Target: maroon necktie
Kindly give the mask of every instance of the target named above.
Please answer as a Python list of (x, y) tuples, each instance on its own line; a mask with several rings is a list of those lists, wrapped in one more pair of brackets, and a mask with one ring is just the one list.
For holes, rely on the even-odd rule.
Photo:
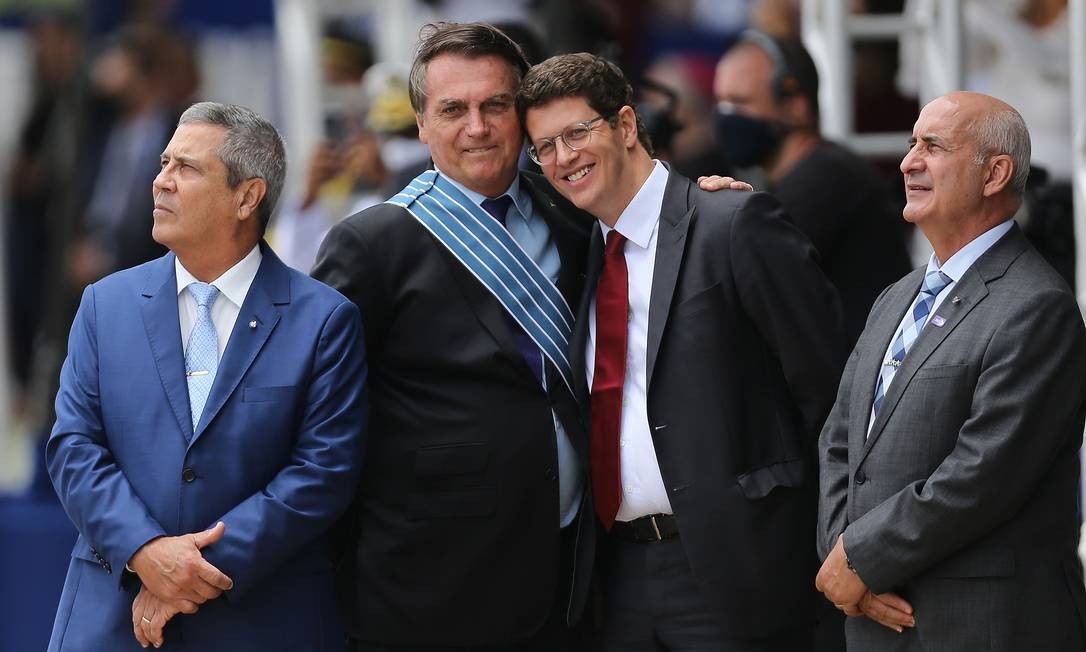
[(628, 272), (624, 254), (625, 237), (615, 230), (608, 232), (601, 275), (596, 289), (596, 317), (595, 362), (591, 394), (591, 447), (590, 454), (594, 500), (597, 515), (607, 531), (611, 529), (622, 499), (619, 447), (624, 380), (626, 364), (629, 305), (628, 296)]

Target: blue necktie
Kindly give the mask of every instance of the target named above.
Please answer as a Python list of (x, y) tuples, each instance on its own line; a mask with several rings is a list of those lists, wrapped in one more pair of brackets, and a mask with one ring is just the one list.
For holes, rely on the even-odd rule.
[[(542, 353), (531, 338), (507, 312), (507, 319), (519, 349), (531, 370), (538, 380), (543, 384), (543, 366)], [(497, 198), (485, 198), (480, 206), (499, 222), (504, 227), (506, 223), (506, 215), (513, 202), (512, 198), (507, 195), (503, 195)]]
[(186, 363), (186, 371), (193, 431), (195, 432), (216, 376), (218, 361), (218, 337), (211, 315), (211, 307), (220, 291), (214, 285), (194, 281), (186, 287), (197, 303), (196, 319), (189, 339), (185, 357)]
[(904, 360), (909, 350), (926, 324), (936, 297), (953, 280), (941, 271), (934, 271), (927, 274), (920, 292), (914, 302), (911, 311), (912, 319), (904, 322), (897, 332), (890, 350), (891, 357), (883, 363), (877, 382), (873, 404), (872, 423), (880, 408), (894, 376)]

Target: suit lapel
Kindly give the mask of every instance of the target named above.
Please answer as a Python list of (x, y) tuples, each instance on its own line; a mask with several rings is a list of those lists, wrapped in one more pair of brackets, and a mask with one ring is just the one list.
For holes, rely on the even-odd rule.
[(141, 303), (140, 308), (151, 350), (163, 389), (177, 420), (180, 431), (187, 440), (193, 437), (180, 329), (174, 255), (170, 253), (151, 264), (148, 282), (141, 294), (145, 300)]
[(670, 169), (662, 206), (658, 229), (657, 245), (650, 298), (647, 334), (647, 347), (646, 386), (651, 386), (653, 371), (669, 312), (685, 248), (687, 233), (695, 208), (689, 206), (687, 197), (690, 191), (690, 182)]
[(261, 242), (262, 260), (260, 266), (239, 313), (222, 358), (202, 416), (192, 439), (193, 443), (203, 434), (233, 393), (273, 331), (280, 318), (279, 306), (290, 304), (290, 286), (288, 269), (265, 244)]
[[(895, 375), (863, 449), (859, 464), (865, 458), (885, 428), (887, 422), (916, 373), (939, 346), (964, 320), (968, 314), (988, 296), (988, 283), (1002, 276), (1011, 263), (1025, 250), (1025, 239), (1015, 225), (1010, 231), (986, 252), (967, 270), (935, 311), (908, 352), (902, 365)], [(919, 280), (913, 293), (907, 300), (906, 310), (919, 290)], [(942, 326), (935, 326), (932, 322), (937, 316), (945, 320)], [(881, 357), (886, 352), (884, 347), (879, 353)], [(872, 404), (868, 401), (868, 414)], [(873, 399), (873, 386), (870, 391)], [(897, 323), (893, 327), (896, 332)]]
[(888, 346), (904, 314), (919, 290), (925, 269), (921, 268), (911, 273), (897, 283), (889, 290), (884, 302), (888, 306), (896, 306), (893, 310), (883, 310), (876, 318), (876, 322), (871, 326), (872, 332), (880, 334), (857, 362), (856, 379), (853, 383), (851, 403), (855, 408), (850, 411), (850, 450), (863, 450), (867, 439), (868, 427), (875, 387)]
[(587, 385), (585, 353), (589, 331), (589, 314), (601, 271), (604, 246), (601, 228), (597, 222), (592, 229), (589, 246), (588, 263), (583, 291), (578, 303), (573, 331), (571, 336), (569, 357), (573, 374), (576, 397), (581, 404), (587, 404), (589, 396), (589, 389)]

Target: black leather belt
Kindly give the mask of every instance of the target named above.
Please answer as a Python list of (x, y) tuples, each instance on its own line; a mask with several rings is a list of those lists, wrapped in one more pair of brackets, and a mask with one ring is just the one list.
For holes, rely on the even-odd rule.
[(670, 514), (656, 514), (638, 518), (631, 521), (615, 521), (611, 530), (611, 535), (623, 541), (636, 542), (651, 542), (669, 539), (679, 535), (676, 518)]

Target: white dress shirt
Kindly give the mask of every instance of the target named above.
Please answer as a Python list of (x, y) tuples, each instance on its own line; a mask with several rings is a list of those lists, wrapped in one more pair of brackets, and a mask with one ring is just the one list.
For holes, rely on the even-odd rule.
[[(924, 276), (935, 271), (941, 271), (952, 280), (938, 294), (929, 313), (929, 320), (935, 316), (938, 309), (946, 297), (950, 296), (956, 284), (978, 259), (1012, 228), (1014, 220), (1007, 220), (981, 234), (950, 257), (946, 262), (941, 265), (935, 253), (931, 254)], [(913, 320), (911, 307), (916, 300), (915, 295), (913, 299), (891, 337), (884, 354), (884, 363), (892, 358), (891, 348), (898, 332)], [(872, 405), (868, 426), (869, 434), (874, 422), (874, 410)], [(877, 387), (877, 376), (874, 383)], [(888, 385), (885, 392), (889, 391)]]
[[(624, 381), (620, 436), (620, 463), (623, 498), (616, 516), (617, 521), (629, 521), (646, 515), (672, 512), (655, 452), (647, 415), (647, 338), (650, 298), (657, 245), (658, 225), (669, 171), (656, 160), (653, 171), (616, 222), (614, 229), (627, 238), (624, 254), (628, 270), (629, 288), (628, 292), (630, 315), (627, 339), (627, 357)], [(589, 388), (592, 383), (594, 371), (596, 320), (596, 302), (593, 296), (589, 317), (589, 335), (586, 345), (586, 374)], [(612, 229), (601, 222), (604, 241)]]
[[(218, 355), (221, 360), (242, 305), (259, 268), (262, 258), (259, 245), (256, 245), (246, 256), (216, 279), (210, 282), (220, 290), (211, 307), (211, 317), (215, 327), (218, 339)], [(186, 290), (188, 285), (198, 281), (175, 257), (175, 266), (177, 285), (180, 328), (183, 350), (187, 351), (188, 342), (196, 317), (197, 304), (191, 293)]]

